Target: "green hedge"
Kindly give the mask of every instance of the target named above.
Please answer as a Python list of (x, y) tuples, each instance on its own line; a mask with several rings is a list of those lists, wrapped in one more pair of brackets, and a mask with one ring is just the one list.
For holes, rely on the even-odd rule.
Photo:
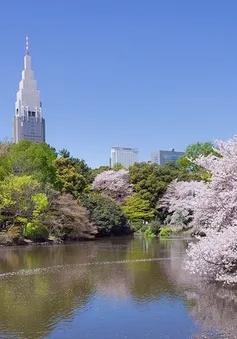
[(49, 233), (48, 229), (45, 226), (35, 222), (29, 222), (26, 226), (25, 228), (24, 235), (31, 240), (40, 242), (45, 241), (48, 239)]

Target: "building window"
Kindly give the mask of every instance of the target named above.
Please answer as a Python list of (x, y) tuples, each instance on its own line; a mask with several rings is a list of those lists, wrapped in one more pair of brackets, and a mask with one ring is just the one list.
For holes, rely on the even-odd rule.
[(29, 116), (35, 117), (35, 112), (34, 111), (30, 111), (28, 112)]

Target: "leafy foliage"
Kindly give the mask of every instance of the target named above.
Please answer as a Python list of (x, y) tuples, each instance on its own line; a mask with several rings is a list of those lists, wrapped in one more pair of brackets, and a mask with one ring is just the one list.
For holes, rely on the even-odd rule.
[(0, 182), (0, 215), (7, 215), (12, 224), (16, 221), (19, 221), (19, 217), (27, 219), (25, 220), (30, 220), (33, 218), (40, 218), (47, 207), (47, 197), (40, 191), (41, 189), (40, 184), (29, 176), (8, 176), (4, 181)]
[(151, 220), (154, 215), (154, 209), (151, 209), (150, 206), (149, 201), (141, 199), (138, 195), (138, 194), (135, 195), (128, 198), (127, 198), (125, 203), (122, 207), (124, 213), (129, 221), (135, 222), (141, 220), (147, 221)]
[(161, 229), (160, 234), (161, 238), (163, 236), (167, 236), (171, 234), (173, 231), (174, 230), (170, 227), (165, 227)]
[(53, 184), (51, 185), (56, 185), (57, 181), (56, 169), (53, 163), (57, 155), (55, 149), (51, 147), (45, 143), (32, 143), (28, 140), (22, 140), (16, 144), (12, 144), (8, 153), (7, 158), (7, 165), (9, 174), (26, 175), (30, 175), (39, 182)]
[(24, 231), (24, 235), (31, 240), (40, 242), (45, 241), (48, 239), (49, 233), (48, 229), (43, 225), (39, 223), (35, 222), (28, 222), (26, 226)]
[(149, 227), (154, 234), (157, 235), (160, 233), (161, 226), (159, 222), (156, 220), (154, 220), (149, 223)]
[(88, 211), (82, 205), (78, 200), (74, 199), (72, 195), (68, 194), (64, 194), (60, 195), (57, 195), (51, 203), (50, 209), (48, 213), (47, 219), (47, 223), (50, 229), (51, 234), (57, 237), (64, 239), (77, 239), (88, 238), (97, 234), (97, 227), (93, 223), (89, 221), (88, 215)]
[(201, 156), (207, 156), (209, 155), (220, 156), (219, 152), (218, 151), (211, 142), (207, 142), (203, 143), (199, 142), (195, 144), (193, 144), (188, 146), (183, 156), (179, 159), (177, 163), (180, 169), (186, 171), (200, 172), (200, 168), (195, 161), (195, 160)]
[(84, 190), (86, 183), (86, 182), (83, 176), (77, 172), (76, 168), (72, 164), (69, 160), (68, 158), (63, 157), (55, 160), (54, 164), (55, 164), (57, 171), (57, 173), (62, 183), (62, 190), (64, 193), (68, 193), (72, 194), (76, 196)]
[(94, 180), (91, 180), (92, 172), (91, 168), (87, 165), (83, 159), (79, 159), (71, 156), (69, 151), (66, 149), (64, 148), (58, 152), (61, 157), (62, 158), (66, 159), (68, 164), (69, 164), (74, 168), (77, 173), (82, 175), (86, 181), (86, 184), (88, 184), (92, 182)]
[(133, 185), (136, 192), (141, 199), (149, 201), (150, 207), (154, 209), (159, 199), (164, 193), (169, 183), (178, 177), (179, 173), (178, 169), (175, 164), (169, 163), (162, 166), (155, 164), (137, 163), (129, 168), (130, 176), (131, 174), (130, 181)]
[(156, 237), (155, 236), (155, 235), (149, 227), (148, 227), (144, 233), (145, 235), (145, 237), (152, 238)]
[(126, 170), (126, 169), (121, 163), (117, 163), (113, 165), (113, 168), (112, 166), (113, 171), (118, 171), (122, 169)]
[(101, 236), (116, 235), (120, 235), (130, 233), (130, 229), (127, 223), (126, 218), (121, 208), (114, 200), (107, 196), (101, 195), (94, 193), (88, 195), (84, 195), (81, 199), (84, 206), (88, 209), (89, 213), (89, 218), (91, 222), (98, 226), (98, 235)]

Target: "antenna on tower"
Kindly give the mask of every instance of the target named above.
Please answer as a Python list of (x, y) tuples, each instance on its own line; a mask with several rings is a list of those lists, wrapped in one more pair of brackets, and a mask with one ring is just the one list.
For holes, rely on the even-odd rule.
[(26, 55), (29, 55), (29, 39), (27, 35), (26, 38)]

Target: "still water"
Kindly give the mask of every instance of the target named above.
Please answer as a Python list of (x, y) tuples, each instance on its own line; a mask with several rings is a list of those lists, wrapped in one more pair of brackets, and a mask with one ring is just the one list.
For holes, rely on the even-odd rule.
[(117, 238), (65, 245), (21, 247), (0, 247), (0, 339), (16, 338), (33, 339), (37, 338), (62, 339), (68, 338), (77, 339), (165, 339), (218, 338), (237, 338), (237, 290), (219, 287), (215, 284), (210, 285), (192, 278), (182, 269), (188, 239), (147, 240), (143, 238)]

